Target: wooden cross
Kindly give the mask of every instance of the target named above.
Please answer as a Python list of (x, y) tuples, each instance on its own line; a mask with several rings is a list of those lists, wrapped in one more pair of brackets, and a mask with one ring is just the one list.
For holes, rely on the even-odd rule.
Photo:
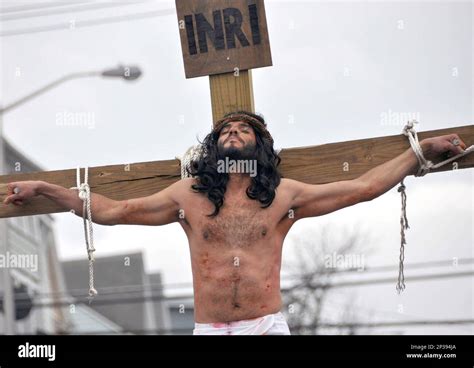
[[(219, 0), (176, 0), (178, 18), (186, 76), (188, 78), (209, 75), (213, 118), (214, 123), (228, 112), (239, 110), (255, 111), (253, 94), (251, 69), (272, 65), (272, 61), (263, 0), (243, 0), (239, 1)], [(396, 135), (297, 148), (283, 149), (280, 154), (282, 161), (280, 168), (283, 176), (311, 184), (320, 184), (356, 178), (373, 168), (401, 154), (410, 147), (407, 137), (400, 134)], [(176, 159), (95, 167), (89, 168), (89, 183), (92, 191), (115, 200), (123, 200), (151, 195), (180, 180), (180, 161)], [(64, 212), (68, 211), (44, 197), (33, 198), (30, 203), (21, 207), (1, 204), (7, 193), (7, 184), (14, 181), (39, 180), (69, 188), (75, 186), (76, 169), (16, 174), (0, 176), (0, 218)], [(469, 146), (474, 143), (474, 125), (420, 132), (419, 139), (455, 133)], [(474, 167), (474, 155), (466, 155), (454, 163), (432, 171), (437, 172)]]
[[(255, 111), (253, 93), (251, 68), (270, 66), (272, 62), (263, 0), (244, 0), (240, 1), (218, 0), (176, 0), (177, 11), (185, 69), (187, 78), (209, 75), (213, 118), (214, 123), (226, 113), (237, 110)], [(283, 176), (311, 184), (319, 184), (353, 179), (402, 153), (410, 146), (406, 137), (401, 134), (391, 136), (365, 139), (299, 148), (283, 149), (280, 154), (282, 159), (281, 170)], [(171, 160), (93, 167), (89, 171), (89, 183), (92, 191), (115, 200), (122, 200), (152, 195), (180, 179), (180, 160)], [(0, 202), (4, 199), (7, 193), (6, 185), (11, 181), (42, 180), (68, 188), (75, 185), (75, 169), (57, 171), (15, 174), (0, 176)], [(32, 198), (30, 203), (21, 207), (0, 204), (0, 218), (54, 213), (67, 211), (44, 197)], [(452, 128), (420, 132), (420, 139), (455, 133), (468, 145), (474, 144), (474, 126), (468, 125)], [(455, 162), (458, 169), (474, 167), (474, 155), (467, 155)], [(453, 165), (447, 165), (433, 172), (452, 170)]]
[[(228, 112), (239, 110), (255, 111), (253, 93), (251, 68), (271, 66), (272, 62), (263, 0), (244, 0), (240, 1), (218, 0), (176, 0), (176, 4), (186, 77), (190, 78), (209, 75), (213, 119), (214, 123)], [(281, 149), (282, 162), (280, 167), (283, 176), (311, 184), (320, 184), (356, 178), (373, 168), (401, 154), (410, 147), (408, 140), (403, 134), (365, 139), (298, 148)], [(92, 191), (115, 200), (123, 200), (151, 195), (180, 180), (180, 161), (176, 159), (94, 167), (89, 168), (89, 183)], [(0, 201), (7, 195), (7, 184), (12, 181), (39, 180), (69, 188), (75, 186), (76, 169), (16, 174), (0, 176)], [(55, 213), (68, 211), (42, 196), (33, 198), (27, 205), (21, 206), (4, 205), (0, 202), (0, 218)], [(453, 128), (420, 132), (419, 139), (455, 133), (468, 145), (474, 144), (474, 125), (467, 125)], [(457, 161), (454, 168), (461, 169), (474, 167), (474, 155), (466, 155)], [(452, 170), (454, 165), (447, 165), (432, 172)]]
[[(238, 110), (255, 111), (253, 93), (251, 68), (272, 66), (272, 61), (263, 0), (176, 0), (177, 11), (186, 77), (190, 78), (209, 75), (213, 121), (217, 121), (226, 113)], [(322, 184), (337, 181), (355, 179), (371, 169), (403, 153), (410, 147), (407, 137), (400, 134), (391, 136), (372, 138), (305, 147), (284, 149), (279, 153), (282, 160), (280, 168), (283, 176), (311, 184)], [(171, 160), (93, 167), (89, 168), (89, 183), (91, 191), (115, 200), (124, 200), (152, 195), (181, 179), (179, 160)], [(7, 193), (7, 183), (16, 181), (39, 180), (69, 188), (76, 185), (76, 169), (14, 174), (0, 176), (0, 218), (56, 213), (69, 211), (42, 196), (36, 197), (23, 206), (3, 205), (3, 201)], [(474, 144), (474, 125), (468, 125), (452, 128), (420, 132), (419, 140), (436, 136), (457, 133), (467, 146)], [(13, 320), (14, 310), (11, 285), (7, 274), (4, 281), (4, 303), (6, 320)], [(434, 172), (474, 167), (474, 154), (463, 156), (457, 161), (433, 171)], [(6, 232), (0, 231), (0, 245), (5, 242)], [(13, 328), (7, 323), (7, 333), (13, 333)]]

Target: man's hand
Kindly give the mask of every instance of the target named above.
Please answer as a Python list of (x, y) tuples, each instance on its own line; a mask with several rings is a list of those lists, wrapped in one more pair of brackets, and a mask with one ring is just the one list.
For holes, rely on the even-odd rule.
[[(425, 159), (432, 161), (433, 163), (437, 163), (434, 161), (442, 161), (450, 157), (463, 153), (466, 148), (466, 144), (461, 140), (457, 134), (452, 134), (425, 139), (419, 143), (424, 148), (423, 153)], [(458, 144), (456, 146), (453, 142)]]
[[(58, 185), (42, 181), (21, 181), (19, 182), (12, 182), (7, 185), (8, 194), (3, 203), (7, 205), (11, 203), (18, 206), (27, 204), (30, 199), (36, 196), (43, 196), (59, 205), (66, 210), (71, 212), (80, 217), (83, 217), (83, 200), (79, 198), (77, 189), (68, 189)], [(122, 202), (113, 200), (101, 195), (95, 193), (91, 193), (91, 210), (93, 214), (93, 221), (98, 224), (105, 225), (112, 225), (116, 224), (121, 216), (122, 208)]]
[(41, 182), (39, 181), (23, 181), (21, 182), (15, 182), (9, 183), (7, 187), (8, 193), (6, 197), (3, 202), (5, 204), (13, 203), (15, 205), (23, 205), (23, 203), (34, 197), (38, 195), (38, 189)]
[[(179, 220), (180, 199), (186, 191), (189, 191), (190, 179), (176, 182), (165, 189), (150, 196), (121, 201), (111, 199), (97, 193), (91, 193), (91, 208), (93, 221), (98, 224), (105, 225), (130, 224), (151, 225), (163, 225)], [(7, 204), (13, 203), (18, 206), (27, 204), (28, 200), (36, 196), (43, 196), (78, 216), (83, 217), (83, 201), (79, 198), (77, 189), (67, 189), (61, 186), (42, 181), (21, 181), (9, 183), (7, 187), (8, 194), (2, 203)]]

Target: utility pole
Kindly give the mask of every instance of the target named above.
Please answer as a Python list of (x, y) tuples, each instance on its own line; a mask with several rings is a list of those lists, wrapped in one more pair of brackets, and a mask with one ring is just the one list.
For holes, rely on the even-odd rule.
[[(3, 333), (7, 335), (15, 334), (15, 306), (12, 280), (9, 268), (5, 265), (0, 271), (0, 284), (2, 288), (3, 318)], [(6, 175), (6, 157), (5, 146), (3, 140), (3, 117), (0, 113), (0, 175)], [(0, 254), (8, 255), (7, 223), (8, 219), (0, 219)]]

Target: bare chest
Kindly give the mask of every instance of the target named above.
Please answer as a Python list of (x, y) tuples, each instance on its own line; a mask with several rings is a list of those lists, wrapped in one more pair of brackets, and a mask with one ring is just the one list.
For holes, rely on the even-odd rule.
[(213, 205), (205, 198), (194, 205), (194, 209), (189, 217), (189, 223), (193, 237), (200, 242), (221, 247), (223, 246), (231, 248), (248, 248), (260, 241), (265, 241), (274, 235), (275, 229), (282, 211), (277, 208), (279, 207), (276, 202), (268, 208), (261, 208), (261, 204), (257, 201), (244, 198), (240, 200), (225, 200), (218, 215), (214, 217), (208, 217), (207, 215), (213, 212)]
[(244, 206), (232, 203), (223, 206), (219, 215), (213, 219), (203, 218), (200, 223), (200, 231), (204, 240), (226, 246), (243, 248), (251, 246), (260, 240), (265, 239), (273, 228), (269, 209), (262, 209), (255, 205), (248, 204)]

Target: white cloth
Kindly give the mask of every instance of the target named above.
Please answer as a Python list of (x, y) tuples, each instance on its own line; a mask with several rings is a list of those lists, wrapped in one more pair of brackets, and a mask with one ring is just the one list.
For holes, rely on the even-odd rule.
[(253, 319), (219, 323), (195, 323), (195, 328), (193, 332), (194, 335), (290, 335), (290, 331), (284, 316), (281, 312), (276, 313)]

